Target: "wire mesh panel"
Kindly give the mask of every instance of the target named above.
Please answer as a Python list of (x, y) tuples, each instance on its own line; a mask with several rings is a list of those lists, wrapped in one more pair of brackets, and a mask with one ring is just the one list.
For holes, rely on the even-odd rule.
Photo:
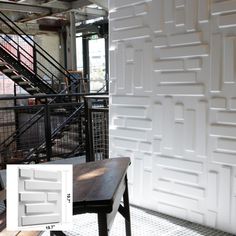
[(95, 95), (97, 96), (85, 96), (85, 103), (86, 125), (86, 161), (93, 161), (105, 159), (109, 157), (109, 139), (108, 116), (108, 96)]
[[(16, 129), (15, 124), (15, 116), (14, 111), (10, 109), (5, 109), (7, 110), (0, 109), (0, 143), (2, 144), (15, 130)], [(13, 142), (9, 145), (9, 148), (4, 150), (5, 151), (0, 151), (0, 162), (4, 162), (6, 159), (8, 154), (8, 150), (13, 150), (16, 148), (16, 144), (17, 143)]]
[[(87, 104), (87, 99), (80, 98), (79, 101), (71, 98), (71, 94), (67, 95), (51, 95), (29, 96), (1, 97), (0, 100), (0, 168), (5, 168), (6, 164), (13, 163), (38, 163), (58, 159), (85, 155), (85, 153), (91, 157), (90, 160), (98, 160), (108, 158), (108, 97), (95, 96), (96, 98), (91, 100), (91, 106), (86, 110), (84, 106), (83, 99)], [(51, 99), (54, 97), (58, 97), (58, 99)], [(89, 114), (89, 120), (87, 115), (85, 114)], [(32, 102), (33, 97), (35, 102)], [(78, 95), (72, 95), (77, 97)]]
[[(36, 98), (37, 102), (28, 106), (27, 104), (34, 96), (27, 96), (5, 97), (0, 98), (0, 168), (5, 168), (6, 164), (13, 163), (26, 163), (48, 161), (54, 159), (71, 157), (85, 154), (85, 140), (84, 109), (83, 103), (79, 102), (70, 102), (67, 97), (68, 102), (63, 102), (65, 99), (52, 100), (47, 94), (48, 98)], [(67, 96), (63, 94), (63, 98)]]
[(96, 109), (95, 109), (91, 111), (92, 121), (93, 143), (93, 147), (94, 155), (95, 160), (100, 160), (108, 158), (108, 153), (109, 149), (108, 148), (108, 144), (109, 140), (108, 139), (108, 110), (101, 110), (96, 111)]
[[(19, 160), (23, 159), (32, 148), (36, 145), (41, 142), (44, 137), (44, 127), (43, 110), (41, 106), (33, 108), (29, 106), (12, 106), (8, 107), (0, 107), (0, 127), (1, 125), (0, 134), (0, 163), (3, 168), (4, 164), (14, 162), (15, 160)], [(2, 106), (4, 104), (1, 100)]]
[[(82, 110), (71, 119), (70, 124), (66, 124), (67, 121), (76, 110), (77, 109), (76, 104), (72, 103), (68, 103), (63, 106), (63, 108), (59, 109), (50, 108), (51, 123), (52, 129), (52, 141), (53, 139), (52, 148), (52, 157), (60, 157), (66, 155), (78, 155), (84, 152), (85, 145), (84, 136), (84, 129), (83, 125), (84, 115)], [(62, 127), (63, 123), (65, 125)]]

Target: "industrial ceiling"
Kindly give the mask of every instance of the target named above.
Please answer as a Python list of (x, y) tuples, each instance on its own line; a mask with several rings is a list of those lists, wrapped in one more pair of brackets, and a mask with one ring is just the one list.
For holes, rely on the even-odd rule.
[(69, 23), (70, 19), (69, 13), (72, 12), (74, 13), (75, 21), (76, 24), (83, 22), (87, 20), (101, 17), (105, 19), (107, 18), (108, 0), (4, 0), (6, 1), (0, 0), (0, 10), (8, 16), (12, 20), (16, 23), (20, 24), (24, 23), (32, 25), (36, 24), (38, 28), (43, 30), (55, 30)]

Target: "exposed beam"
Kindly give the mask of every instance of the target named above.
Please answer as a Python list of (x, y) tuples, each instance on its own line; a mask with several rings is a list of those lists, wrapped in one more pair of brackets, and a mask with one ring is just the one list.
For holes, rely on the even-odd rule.
[(107, 11), (108, 11), (108, 0), (89, 0), (90, 2), (95, 4), (101, 7)]
[(91, 5), (91, 4), (90, 0), (76, 0), (78, 1), (73, 1), (72, 4), (71, 9), (76, 9), (81, 8), (86, 6)]
[[(21, 30), (30, 35), (35, 35), (39, 33), (39, 25), (37, 24), (31, 24), (19, 23), (15, 23)], [(0, 27), (3, 32), (7, 34), (13, 34), (16, 32), (11, 31), (11, 29), (5, 25), (4, 24), (0, 24)]]
[(1, 11), (5, 11), (22, 12), (27, 12), (40, 14), (47, 15), (51, 14), (51, 12), (50, 8), (46, 7), (37, 6), (33, 5), (20, 4), (16, 3), (6, 2), (0, 1), (0, 7)]
[(83, 7), (85, 8), (78, 9), (74, 10), (76, 9), (73, 10), (77, 13), (82, 15), (86, 15), (90, 16), (88, 15), (99, 17), (103, 17), (107, 16), (107, 12), (105, 10), (101, 9), (94, 8), (88, 7)]
[(66, 10), (71, 8), (72, 7), (72, 3), (68, 2), (64, 2), (56, 0), (52, 0), (41, 4), (42, 6), (46, 6), (47, 7), (59, 9)]
[(42, 14), (32, 14), (27, 17), (25, 17), (21, 19), (16, 20), (14, 21), (24, 23), (28, 22), (31, 22), (37, 20), (39, 20), (46, 17), (47, 16), (49, 16), (49, 14), (46, 15)]
[[(13, 2), (7, 2), (0, 0), (0, 9), (3, 11), (16, 12), (14, 22), (31, 22), (52, 15), (56, 16), (59, 13), (65, 13), (69, 11), (74, 11), (76, 14), (76, 21), (83, 21), (89, 19), (100, 17), (107, 17), (107, 11), (103, 9), (93, 8), (87, 6), (92, 4), (92, 1), (100, 1), (98, 0), (79, 0), (70, 2), (64, 1), (53, 0), (49, 0), (46, 2), (43, 0), (34, 1), (32, 0), (23, 0), (19, 3)], [(21, 15), (20, 13), (25, 13), (25, 15)]]

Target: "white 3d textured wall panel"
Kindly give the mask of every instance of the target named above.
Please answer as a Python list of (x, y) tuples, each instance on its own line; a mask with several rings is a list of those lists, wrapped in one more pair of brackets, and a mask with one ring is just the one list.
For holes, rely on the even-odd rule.
[(7, 195), (7, 231), (26, 230), (34, 230), (38, 231), (45, 230), (67, 230), (71, 228), (72, 222), (72, 206), (73, 202), (72, 195), (72, 185), (73, 167), (69, 164), (58, 164), (16, 165), (10, 164), (12, 165), (7, 165), (6, 177)]
[(32, 167), (31, 169), (23, 167), (19, 167), (19, 180), (18, 184), (19, 194), (18, 222), (19, 226), (28, 226), (45, 224), (60, 223), (62, 218), (61, 215), (61, 194), (62, 188), (61, 175), (60, 171), (47, 171), (35, 169)]
[(129, 176), (129, 182), (131, 202), (135, 204), (229, 232), (236, 233), (236, 81), (236, 13), (236, 1), (218, 0), (110, 0), (110, 71), (111, 83), (110, 87), (111, 99), (110, 122), (110, 144), (111, 156), (130, 156), (132, 160)]

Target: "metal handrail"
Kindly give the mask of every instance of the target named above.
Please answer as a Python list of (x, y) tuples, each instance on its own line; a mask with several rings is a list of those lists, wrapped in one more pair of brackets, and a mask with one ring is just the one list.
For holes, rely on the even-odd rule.
[[(39, 115), (43, 110), (44, 108), (42, 107), (39, 111), (34, 114), (30, 119), (25, 122), (13, 133), (9, 136), (2, 142), (0, 144), (0, 149), (3, 145), (5, 149), (7, 147), (15, 140), (15, 139), (24, 133), (33, 125), (40, 119), (41, 119), (43, 115), (42, 113), (40, 117)], [(29, 98), (37, 98), (35, 97), (42, 98), (46, 98), (55, 97), (47, 104), (52, 104), (55, 100), (56, 102), (57, 97), (65, 97), (65, 94), (58, 94), (56, 95), (51, 95), (45, 96), (47, 95), (41, 96), (29, 96)], [(4, 146), (6, 142), (10, 140), (12, 138), (13, 138), (10, 142), (5, 145), (7, 146)], [(26, 98), (28, 96), (22, 96), (22, 98)], [(37, 118), (34, 120), (32, 119)], [(83, 93), (82, 95), (84, 95)], [(67, 94), (66, 96), (68, 96)], [(78, 96), (77, 94), (76, 96)], [(2, 100), (1, 98), (0, 100)], [(15, 98), (16, 100), (16, 97)]]
[[(79, 112), (84, 108), (84, 104), (78, 104), (80, 105), (76, 107), (75, 112), (74, 110), (66, 120), (62, 122), (62, 124), (53, 131), (51, 135), (51, 139), (52, 141), (56, 138), (57, 134), (61, 132), (65, 126), (69, 124), (72, 120), (78, 113)], [(31, 160), (32, 155), (44, 145), (45, 145), (46, 141), (47, 140), (43, 140), (39, 145), (29, 152), (25, 159), (22, 160), (22, 162), (23, 162), (27, 161), (28, 163), (32, 161)]]
[[(2, 12), (0, 10), (0, 14), (8, 20), (6, 21), (1, 16), (0, 18), (5, 24), (19, 36), (28, 44), (33, 47), (34, 46), (36, 51), (45, 59), (50, 63), (57, 69), (65, 76), (68, 78), (73, 78), (75, 77), (58, 62), (46, 51), (36, 42), (18, 26), (7, 16)], [(31, 45), (22, 35), (25, 35), (32, 43)], [(16, 29), (15, 29), (7, 22), (8, 21), (16, 27)], [(45, 53), (50, 59), (50, 60), (44, 55)], [(37, 49), (39, 49), (43, 52), (41, 52)], [(20, 32), (20, 33), (17, 31), (18, 29)], [(55, 64), (52, 63), (54, 62)], [(56, 64), (58, 65), (55, 65)]]

